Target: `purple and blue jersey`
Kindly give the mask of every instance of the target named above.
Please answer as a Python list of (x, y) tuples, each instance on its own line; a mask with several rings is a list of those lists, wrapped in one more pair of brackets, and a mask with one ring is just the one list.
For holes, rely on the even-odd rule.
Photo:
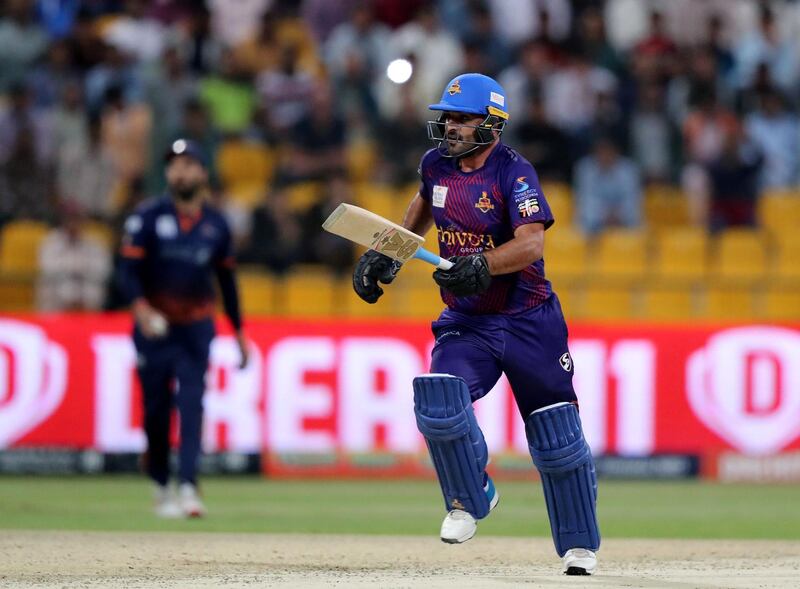
[[(419, 191), (422, 198), (431, 204), (436, 227), (441, 258), (477, 254), (497, 247), (513, 239), (516, 228), (528, 223), (542, 223), (546, 229), (553, 224), (554, 219), (544, 196), (533, 166), (513, 149), (501, 143), (495, 147), (482, 167), (472, 172), (463, 172), (457, 166), (457, 160), (444, 157), (435, 149), (429, 150), (423, 157), (420, 165), (421, 185)], [(515, 314), (537, 306), (548, 299), (552, 293), (551, 283), (545, 278), (544, 260), (539, 260), (519, 272), (503, 275), (493, 276), (489, 289), (482, 294), (466, 297), (456, 297), (445, 290), (441, 292), (443, 301), (451, 310), (470, 315), (495, 314)]]

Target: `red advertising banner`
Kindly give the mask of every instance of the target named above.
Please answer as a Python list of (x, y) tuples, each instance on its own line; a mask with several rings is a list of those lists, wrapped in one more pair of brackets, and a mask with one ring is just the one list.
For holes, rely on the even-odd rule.
[[(733, 326), (610, 326), (575, 324), (571, 326), (570, 344), (584, 429), (595, 454), (648, 455), (654, 453), (712, 453), (729, 451), (758, 457), (800, 448), (800, 328), (796, 326), (757, 325)], [(413, 417), (411, 379), (427, 370), (432, 338), (427, 324), (402, 322), (252, 320), (247, 326), (253, 360), (246, 370), (238, 371), (236, 343), (224, 330), (214, 342), (205, 398), (204, 448), (208, 451), (295, 453), (417, 453), (423, 447)], [(136, 355), (129, 337), (130, 319), (125, 315), (8, 316), (0, 318), (0, 447), (47, 446), (94, 449), (105, 452), (136, 452), (144, 448), (138, 386), (134, 377)], [(493, 391), (476, 404), (476, 413), (492, 452), (527, 453), (524, 430), (506, 381), (502, 378)]]

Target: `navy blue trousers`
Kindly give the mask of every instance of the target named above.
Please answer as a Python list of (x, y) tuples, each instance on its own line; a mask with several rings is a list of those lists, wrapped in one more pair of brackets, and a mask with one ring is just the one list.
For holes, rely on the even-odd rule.
[(169, 334), (162, 338), (149, 339), (144, 337), (137, 327), (134, 331), (133, 338), (137, 353), (137, 370), (143, 394), (144, 412), (144, 427), (148, 444), (146, 459), (146, 471), (157, 484), (166, 485), (169, 479), (170, 428), (172, 408), (177, 406), (180, 424), (179, 481), (195, 484), (201, 445), (202, 419), (203, 412), (202, 399), (205, 388), (205, 376), (208, 366), (210, 345), (215, 333), (213, 320), (209, 319), (185, 325), (170, 325)]

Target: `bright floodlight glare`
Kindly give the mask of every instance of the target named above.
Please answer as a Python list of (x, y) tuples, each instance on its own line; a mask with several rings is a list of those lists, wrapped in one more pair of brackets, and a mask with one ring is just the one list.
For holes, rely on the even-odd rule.
[(413, 69), (412, 65), (407, 59), (396, 59), (388, 64), (386, 72), (388, 78), (393, 82), (397, 84), (402, 84), (407, 82), (411, 77)]

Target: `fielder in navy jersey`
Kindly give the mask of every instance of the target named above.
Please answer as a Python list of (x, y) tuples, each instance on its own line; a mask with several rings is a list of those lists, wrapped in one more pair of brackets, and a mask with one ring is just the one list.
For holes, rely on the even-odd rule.
[[(200, 147), (191, 141), (179, 140), (174, 142), (166, 157), (166, 175), (169, 188), (168, 195), (145, 202), (127, 220), (121, 249), (120, 286), (132, 307), (135, 320), (133, 339), (137, 354), (137, 371), (143, 392), (144, 424), (148, 447), (144, 460), (147, 473), (155, 483), (156, 514), (162, 517), (199, 517), (206, 513), (197, 490), (197, 471), (200, 452), (203, 408), (202, 403), (211, 342), (215, 333), (213, 317), (215, 310), (214, 277), (218, 283), (226, 314), (235, 330), (243, 369), (247, 363), (247, 348), (240, 315), (230, 229), (223, 215), (205, 203), (204, 192), (207, 182), (205, 159)], [(170, 421), (173, 406), (177, 406), (180, 419), (180, 441), (177, 498), (169, 489)]]
[[(440, 101), (428, 107), (440, 115), (428, 124), (428, 134), (437, 146), (423, 155), (419, 169), (421, 184), (406, 213), (403, 226), (423, 236), (435, 223), (441, 256), (453, 262), (453, 268), (432, 273), (447, 306), (431, 327), (435, 338), (430, 373), (414, 379), (415, 414), (420, 431), (425, 438), (440, 482), (447, 512), (441, 530), (441, 540), (457, 545), (474, 537), (478, 522), (496, 506), (500, 496), (486, 470), (488, 451), (471, 405), (489, 392), (503, 373), (507, 376), (526, 429), (531, 456), (541, 475), (555, 546), (566, 574), (585, 575), (594, 572), (600, 539), (596, 516), (597, 483), (591, 453), (583, 435), (572, 381), (574, 368), (567, 344), (567, 328), (557, 296), (545, 276), (544, 235), (555, 221), (532, 165), (499, 140), (509, 117), (505, 92), (495, 80), (480, 74), (461, 74), (446, 86)], [(363, 300), (374, 304), (383, 293), (379, 283), (390, 284), (401, 267), (397, 262), (371, 250), (360, 259), (354, 271), (354, 289)]]

